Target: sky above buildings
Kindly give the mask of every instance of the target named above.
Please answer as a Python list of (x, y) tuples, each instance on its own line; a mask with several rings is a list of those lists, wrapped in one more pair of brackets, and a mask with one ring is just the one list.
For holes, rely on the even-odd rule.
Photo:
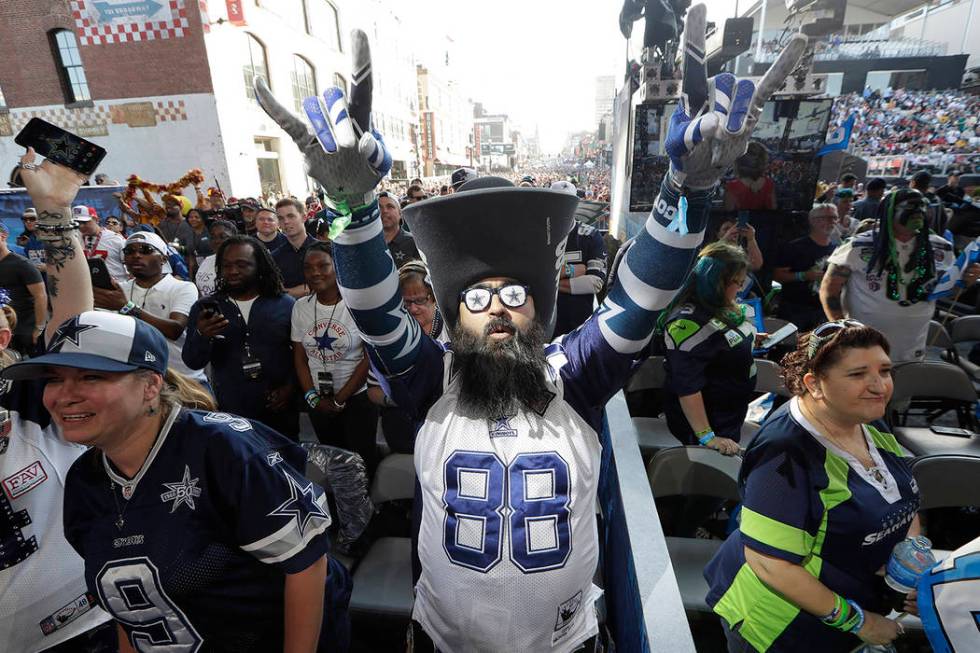
[[(626, 69), (627, 43), (619, 31), (618, 18), (622, 5), (621, 0), (495, 0), (480, 3), (455, 0), (400, 0), (396, 10), (401, 16), (408, 16), (412, 41), (421, 38), (430, 44), (449, 34), (455, 44), (460, 81), (471, 100), (482, 102), (490, 112), (506, 113), (529, 136), (538, 127), (544, 151), (557, 152), (569, 132), (596, 129), (594, 117), (595, 76), (615, 74), (619, 88)], [(735, 0), (708, 0), (709, 20), (723, 20), (734, 13)], [(642, 37), (643, 22), (634, 24), (634, 42)]]

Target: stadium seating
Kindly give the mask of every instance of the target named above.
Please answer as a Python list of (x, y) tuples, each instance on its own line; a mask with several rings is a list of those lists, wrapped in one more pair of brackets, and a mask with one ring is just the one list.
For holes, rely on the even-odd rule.
[(766, 393), (770, 392), (780, 396), (788, 398), (792, 396), (791, 392), (787, 388), (781, 376), (779, 365), (772, 361), (764, 359), (756, 359), (757, 376), (755, 392)]
[(930, 423), (946, 412), (955, 411), (962, 427), (975, 428), (974, 404), (978, 398), (973, 384), (967, 375), (959, 366), (940, 361), (906, 362), (897, 366), (893, 369), (894, 390), (887, 414), (893, 426), (905, 426), (910, 416), (924, 417)]
[(980, 367), (970, 361), (969, 356), (971, 350), (980, 340), (980, 315), (970, 315), (954, 319), (951, 324), (951, 342), (957, 354), (957, 362), (970, 376), (976, 382), (980, 382)]
[(927, 338), (926, 360), (933, 361), (940, 361), (955, 362), (956, 356), (953, 341), (949, 333), (943, 325), (936, 320), (930, 320)]
[(976, 479), (980, 478), (980, 457), (960, 454), (927, 455), (912, 462), (912, 471), (918, 485), (921, 496), (921, 509), (976, 506), (978, 502), (978, 496)]
[[(662, 449), (682, 446), (681, 442), (670, 432), (665, 419), (658, 417), (631, 417), (637, 433), (637, 438), (643, 459), (648, 460)], [(631, 378), (626, 388), (628, 392), (658, 389), (663, 388), (666, 380), (666, 373), (663, 356), (651, 356), (637, 370)]]
[[(688, 446), (662, 450), (657, 453), (647, 466), (647, 473), (652, 493), (657, 499), (675, 496), (699, 495), (734, 501), (740, 500), (738, 488), (738, 473), (742, 458), (724, 456), (714, 450), (703, 447)], [(684, 605), (685, 610), (697, 612), (711, 612), (705, 600), (708, 587), (703, 575), (703, 570), (722, 544), (723, 540), (667, 537), (667, 546)]]
[[(370, 615), (410, 619), (414, 599), (413, 588), (410, 538), (398, 537), (382, 537), (374, 542), (354, 572), (354, 586), (350, 601), (350, 611), (352, 615)], [(415, 474), (413, 456), (406, 454), (390, 454), (382, 460), (377, 469), (371, 491), (371, 499), (376, 507), (386, 502), (414, 498)]]

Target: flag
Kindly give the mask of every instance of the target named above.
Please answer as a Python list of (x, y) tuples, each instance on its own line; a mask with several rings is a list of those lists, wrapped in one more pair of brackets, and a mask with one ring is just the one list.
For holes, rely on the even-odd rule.
[(856, 114), (851, 114), (843, 124), (832, 131), (827, 137), (825, 145), (817, 152), (816, 156), (820, 157), (831, 152), (839, 150), (847, 150), (856, 118)]
[(965, 288), (962, 277), (967, 268), (971, 265), (980, 261), (980, 237), (969, 244), (957, 258), (952, 267), (943, 274), (928, 297), (929, 302), (937, 299), (951, 295), (956, 288)]

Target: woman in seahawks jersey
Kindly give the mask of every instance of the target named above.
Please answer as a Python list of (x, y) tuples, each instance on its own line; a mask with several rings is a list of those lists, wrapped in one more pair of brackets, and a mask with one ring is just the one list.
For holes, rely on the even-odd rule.
[[(56, 651), (60, 653), (116, 651), (116, 637), (108, 616), (86, 592), (83, 562), (65, 540), (62, 519), (65, 475), (74, 461), (84, 452), (84, 447), (63, 440), (41, 404), (38, 384), (0, 381), (0, 578), (0, 650), (15, 652)], [(37, 166), (31, 149), (21, 159), (17, 169), (38, 214), (37, 236), (44, 242), (47, 253), (47, 287), (52, 307), (52, 321), (55, 325), (72, 314), (92, 308), (90, 277), (70, 208), (84, 179), (78, 173), (47, 160)], [(8, 367), (14, 359), (7, 349), (17, 316), (9, 306), (0, 313), (0, 367)]]
[(749, 263), (744, 251), (735, 246), (719, 241), (703, 248), (686, 287), (679, 296), (678, 306), (667, 318), (665, 333), (667, 378), (665, 411), (670, 431), (685, 444), (703, 444), (729, 456), (737, 453), (741, 429), (756, 381), (752, 354), (756, 336), (752, 320), (746, 318), (745, 306), (736, 304), (736, 298), (748, 274)]
[[(884, 567), (895, 544), (918, 531), (918, 490), (902, 450), (893, 436), (870, 425), (881, 419), (893, 390), (888, 342), (880, 332), (851, 320), (827, 323), (800, 338), (799, 347), (782, 361), (784, 378), (794, 397), (770, 416), (745, 454), (740, 474), (743, 503), (740, 528), (731, 534), (704, 572), (710, 586), (707, 601), (722, 618), (731, 651), (751, 651), (835, 653), (850, 651), (862, 643), (888, 644), (902, 632), (896, 622), (886, 619), (878, 571)], [(906, 601), (905, 610), (916, 613), (914, 601)]]

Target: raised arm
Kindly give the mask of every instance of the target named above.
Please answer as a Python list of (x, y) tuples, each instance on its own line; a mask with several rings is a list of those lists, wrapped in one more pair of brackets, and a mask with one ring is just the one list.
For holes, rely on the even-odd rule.
[(341, 216), (335, 219), (330, 233), (339, 288), (376, 362), (387, 376), (395, 376), (412, 368), (422, 350), (422, 334), (418, 324), (403, 307), (395, 267), (384, 240), (375, 188), (391, 167), (391, 158), (379, 133), (370, 128), (373, 84), (368, 39), (362, 31), (352, 32), (353, 70), (349, 105), (342, 89), (334, 86), (326, 89), (321, 97), (305, 98), (303, 107), (313, 131), (277, 101), (261, 78), (255, 78), (255, 92), (261, 106), (290, 136), (304, 155), (308, 173), (322, 185), (332, 206)]
[(38, 214), (37, 231), (46, 248), (47, 284), (52, 306), (52, 317), (45, 331), (45, 343), (62, 322), (79, 313), (93, 309), (93, 298), (90, 274), (72, 213), (71, 206), (85, 178), (77, 172), (48, 160), (39, 165), (35, 164), (35, 153), (32, 147), (21, 158), (21, 176)]
[(644, 228), (626, 253), (617, 274), (617, 281), (598, 310), (599, 329), (605, 342), (618, 353), (636, 355), (650, 340), (660, 313), (674, 298), (684, 281), (704, 234), (712, 197), (721, 176), (746, 149), (750, 137), (766, 102), (796, 66), (806, 46), (806, 37), (795, 35), (756, 88), (751, 80), (738, 80), (729, 72), (707, 79), (704, 56), (706, 8), (698, 4), (688, 12), (684, 34), (682, 91), (679, 104), (671, 119), (666, 141), (670, 167)]

